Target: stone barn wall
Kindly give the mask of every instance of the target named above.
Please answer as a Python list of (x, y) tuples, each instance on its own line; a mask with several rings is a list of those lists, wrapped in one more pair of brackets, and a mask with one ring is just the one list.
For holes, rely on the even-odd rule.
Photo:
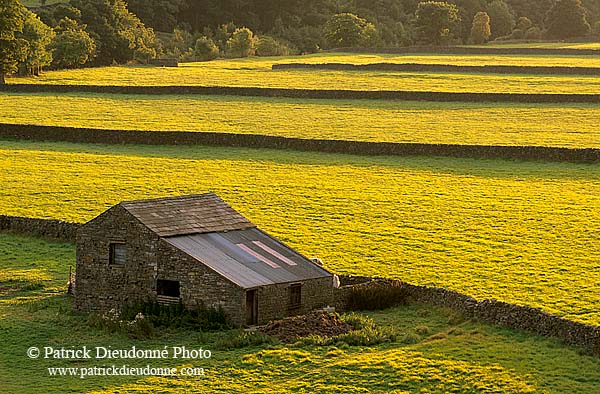
[(243, 325), (245, 321), (245, 291), (241, 288), (215, 272), (200, 262), (161, 239), (158, 245), (158, 266), (157, 279), (180, 281), (181, 298), (183, 305), (191, 309), (200, 305), (217, 308), (222, 307), (227, 318), (231, 323), (237, 326)]
[[(155, 282), (157, 262), (157, 244), (159, 237), (148, 229), (122, 207), (117, 205), (82, 227), (77, 232), (77, 258), (75, 304), (75, 309), (85, 312), (97, 310), (102, 311), (120, 307), (127, 304), (152, 300), (155, 298)], [(126, 263), (122, 265), (109, 265), (110, 241), (124, 241), (126, 245)]]
[[(278, 319), (289, 316), (304, 314), (321, 307), (333, 305), (333, 277), (327, 277), (302, 281), (271, 285), (258, 288), (258, 324), (265, 324), (272, 320)], [(296, 309), (290, 309), (290, 286), (301, 282), (301, 306)]]

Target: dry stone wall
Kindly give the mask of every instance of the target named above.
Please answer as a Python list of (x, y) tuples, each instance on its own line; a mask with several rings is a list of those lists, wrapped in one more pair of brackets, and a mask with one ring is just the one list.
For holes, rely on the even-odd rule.
[[(418, 303), (451, 309), (470, 319), (498, 326), (522, 330), (541, 336), (557, 338), (570, 345), (579, 346), (594, 354), (600, 354), (600, 327), (572, 321), (559, 317), (529, 306), (522, 306), (489, 299), (479, 301), (472, 297), (447, 289), (409, 284), (404, 282), (381, 278), (371, 278), (369, 282), (364, 282), (365, 277), (359, 277), (360, 284), (342, 286), (335, 291), (336, 308), (344, 309), (345, 300), (352, 286), (380, 286), (384, 283), (400, 282), (405, 289), (410, 301), (414, 303)], [(354, 279), (345, 277), (340, 279), (342, 283), (347, 283)]]
[(517, 74), (539, 74), (562, 75), (592, 75), (596, 76), (600, 75), (600, 67), (572, 67), (550, 66), (516, 66), (494, 65), (472, 66), (465, 66), (442, 64), (389, 63), (354, 64), (342, 63), (321, 63), (317, 64), (303, 63), (281, 63), (272, 65), (273, 70), (303, 69), (322, 70), (366, 71), (433, 72), (476, 73)]
[(121, 144), (178, 145), (197, 145), (297, 150), (348, 154), (406, 156), (435, 156), (465, 158), (505, 159), (528, 160), (539, 160), (561, 162), (600, 163), (600, 148), (570, 148), (535, 146), (462, 145), (442, 144), (404, 143), (309, 139), (294, 138), (253, 134), (243, 134), (208, 132), (193, 132), (114, 130), (28, 125), (0, 124), (0, 138), (18, 139), (40, 141), (58, 141), (88, 143)]
[(401, 54), (417, 53), (438, 54), (487, 54), (498, 55), (502, 54), (517, 55), (573, 55), (600, 56), (600, 50), (592, 49), (558, 48), (513, 48), (491, 47), (468, 47), (446, 46), (413, 46), (411, 47), (389, 47), (369, 48), (347, 47), (332, 49), (326, 52), (372, 53)]
[(6, 215), (0, 215), (0, 231), (7, 231), (29, 235), (40, 237), (49, 238), (70, 242), (74, 242), (76, 238), (76, 232), (82, 224), (57, 220), (32, 218)]
[(29, 84), (6, 84), (0, 86), (0, 92), (29, 93), (86, 93), (158, 95), (162, 94), (179, 95), (195, 94), (200, 95), (225, 95), (263, 97), (278, 97), (312, 99), (360, 99), (393, 100), (429, 101), (438, 102), (514, 102), (537, 103), (600, 103), (600, 94), (564, 94), (560, 93), (548, 94), (524, 93), (485, 93), (455, 92), (404, 91), (384, 90), (345, 90), (268, 88), (254, 87), (191, 86), (113, 86), (79, 85)]

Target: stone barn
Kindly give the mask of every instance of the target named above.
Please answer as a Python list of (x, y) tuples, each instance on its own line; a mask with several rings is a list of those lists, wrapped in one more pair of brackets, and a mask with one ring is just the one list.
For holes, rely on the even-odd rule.
[(231, 323), (238, 325), (264, 324), (270, 320), (307, 312), (313, 309), (333, 304), (334, 275), (325, 269), (261, 230), (213, 193), (203, 194), (124, 202), (114, 206), (82, 226), (77, 233), (77, 254), (75, 308), (80, 311), (103, 311), (138, 302), (180, 303), (191, 308), (201, 304), (210, 307), (222, 307)]

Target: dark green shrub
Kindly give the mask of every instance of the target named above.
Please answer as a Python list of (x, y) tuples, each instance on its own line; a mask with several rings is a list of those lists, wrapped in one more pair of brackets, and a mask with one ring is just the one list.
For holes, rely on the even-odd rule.
[(254, 55), (256, 50), (257, 38), (253, 34), (251, 30), (247, 28), (238, 28), (233, 32), (231, 36), (227, 41), (227, 54), (231, 57), (246, 57)]
[(216, 45), (212, 39), (205, 36), (202, 36), (196, 40), (193, 53), (196, 59), (202, 61), (207, 61), (215, 59), (219, 56), (219, 49)]
[(349, 293), (346, 306), (348, 310), (372, 310), (383, 309), (394, 306), (407, 304), (407, 293), (400, 281), (398, 281), (372, 283), (365, 285), (354, 286)]
[(200, 330), (205, 331), (221, 330), (229, 327), (223, 309), (208, 308), (201, 305), (192, 310), (185, 307), (181, 303), (174, 305), (163, 305), (156, 303), (143, 303), (124, 307), (122, 313), (123, 319), (131, 319), (141, 312), (155, 327), (169, 327)]

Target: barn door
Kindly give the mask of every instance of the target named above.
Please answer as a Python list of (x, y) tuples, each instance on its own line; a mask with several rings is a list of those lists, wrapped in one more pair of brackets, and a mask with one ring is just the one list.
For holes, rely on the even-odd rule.
[(246, 325), (256, 325), (258, 320), (257, 317), (257, 308), (258, 302), (257, 297), (256, 290), (248, 290), (246, 293)]

